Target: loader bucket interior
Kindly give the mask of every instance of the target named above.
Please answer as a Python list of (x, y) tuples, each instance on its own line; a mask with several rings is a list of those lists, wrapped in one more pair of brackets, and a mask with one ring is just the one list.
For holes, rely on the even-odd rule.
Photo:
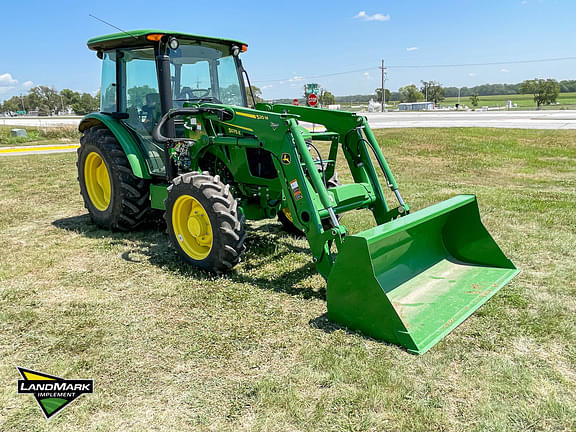
[(359, 330), (372, 337), (403, 346), (411, 353), (423, 354), (469, 316), (518, 273), (512, 262), (507, 259), (481, 222), (476, 199), (473, 195), (461, 195), (368, 230), (346, 237), (328, 279), (327, 294), (328, 317), (350, 328)]

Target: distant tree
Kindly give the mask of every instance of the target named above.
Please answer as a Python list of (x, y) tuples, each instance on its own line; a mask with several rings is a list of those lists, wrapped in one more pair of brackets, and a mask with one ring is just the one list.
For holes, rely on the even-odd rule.
[(27, 99), (28, 105), (30, 108), (36, 107), (41, 115), (50, 115), (60, 111), (62, 107), (62, 102), (56, 89), (41, 85), (30, 89)]
[(13, 96), (13, 97), (9, 99), (4, 101), (0, 108), (1, 113), (2, 112), (15, 112), (23, 109), (22, 105), (22, 101), (20, 97), (17, 96)]
[(559, 82), (560, 87), (560, 91), (561, 93), (568, 92), (576, 92), (576, 80), (563, 80)]
[(262, 90), (259, 88), (255, 86), (250, 86), (250, 87), (246, 89), (247, 97), (249, 106), (253, 106), (253, 101), (252, 96), (253, 94), (256, 103), (260, 103), (265, 101), (264, 100), (261, 96), (262, 96)]
[(424, 99), (424, 95), (420, 92), (414, 84), (406, 86), (399, 89), (400, 97), (400, 102), (415, 102), (420, 101)]
[(477, 93), (473, 93), (470, 97), (470, 103), (473, 105), (471, 106), (477, 107), (479, 103), (479, 97)]
[[(380, 88), (376, 88), (375, 91), (376, 101), (381, 102), (382, 100), (382, 89)], [(392, 99), (392, 95), (389, 89), (385, 89), (385, 98), (386, 102), (393, 100)]]
[(65, 108), (70, 107), (74, 104), (77, 104), (80, 100), (81, 95), (77, 92), (73, 91), (69, 89), (64, 89), (60, 91), (61, 100)]
[(444, 90), (440, 83), (435, 81), (421, 81), (422, 85), (420, 91), (427, 97), (427, 101), (433, 102), (437, 104), (444, 99)]
[(320, 105), (324, 106), (327, 105), (331, 105), (335, 103), (335, 97), (331, 92), (326, 90), (322, 90), (320, 93), (319, 101)]
[(72, 104), (71, 107), (74, 112), (79, 115), (84, 115), (89, 113), (94, 112), (99, 110), (99, 98), (93, 96), (88, 93), (84, 93), (79, 97), (78, 101)]
[(555, 79), (534, 79), (532, 80), (527, 80), (523, 82), (520, 89), (521, 93), (528, 94), (528, 93), (533, 94), (534, 100), (537, 104), (538, 110), (542, 104), (548, 104), (556, 102), (556, 100), (560, 91), (560, 85)]
[(460, 96), (466, 97), (476, 93), (480, 96), (495, 95), (501, 95), (520, 94), (520, 83), (516, 84), (484, 84), (469, 88), (470, 87), (444, 87), (444, 97), (457, 97), (460, 88)]

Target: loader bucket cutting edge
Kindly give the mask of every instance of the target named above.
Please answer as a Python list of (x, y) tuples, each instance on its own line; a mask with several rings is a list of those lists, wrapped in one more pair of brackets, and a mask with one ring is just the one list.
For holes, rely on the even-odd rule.
[(375, 338), (403, 346), (411, 353), (423, 354), (468, 317), (516, 275), (518, 271), (512, 262), (505, 256), (481, 222), (476, 198), (472, 195), (461, 195), (371, 229), (346, 237), (328, 278), (327, 289), (328, 318)]

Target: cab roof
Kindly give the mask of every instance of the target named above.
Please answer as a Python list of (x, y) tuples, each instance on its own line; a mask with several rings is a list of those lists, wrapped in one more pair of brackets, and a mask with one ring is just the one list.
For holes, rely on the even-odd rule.
[(101, 51), (118, 48), (125, 48), (146, 45), (153, 45), (154, 42), (147, 39), (146, 36), (153, 34), (160, 34), (169, 36), (173, 36), (180, 40), (185, 40), (201, 42), (207, 42), (218, 43), (228, 45), (247, 45), (246, 43), (236, 40), (219, 38), (192, 34), (171, 31), (149, 29), (145, 30), (134, 30), (118, 33), (110, 34), (89, 39), (87, 43), (89, 49), (97, 51)]

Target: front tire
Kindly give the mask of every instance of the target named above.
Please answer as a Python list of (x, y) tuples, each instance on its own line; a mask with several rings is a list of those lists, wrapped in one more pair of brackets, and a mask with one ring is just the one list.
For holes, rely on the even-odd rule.
[(228, 185), (224, 185), (220, 180), (219, 176), (211, 176), (207, 171), (185, 173), (175, 178), (168, 188), (168, 195), (165, 201), (165, 219), (170, 240), (173, 246), (184, 261), (192, 265), (218, 274), (231, 270), (240, 260), (241, 256), (245, 249), (244, 242), (246, 234), (243, 226), (244, 216), (239, 213), (236, 200), (232, 196)]
[(103, 126), (94, 126), (86, 130), (80, 141), (81, 145), (78, 151), (78, 160), (77, 164), (80, 192), (93, 222), (99, 226), (107, 229), (125, 231), (134, 229), (145, 221), (150, 210), (149, 189), (148, 181), (134, 176), (125, 153), (116, 138), (109, 129)]

